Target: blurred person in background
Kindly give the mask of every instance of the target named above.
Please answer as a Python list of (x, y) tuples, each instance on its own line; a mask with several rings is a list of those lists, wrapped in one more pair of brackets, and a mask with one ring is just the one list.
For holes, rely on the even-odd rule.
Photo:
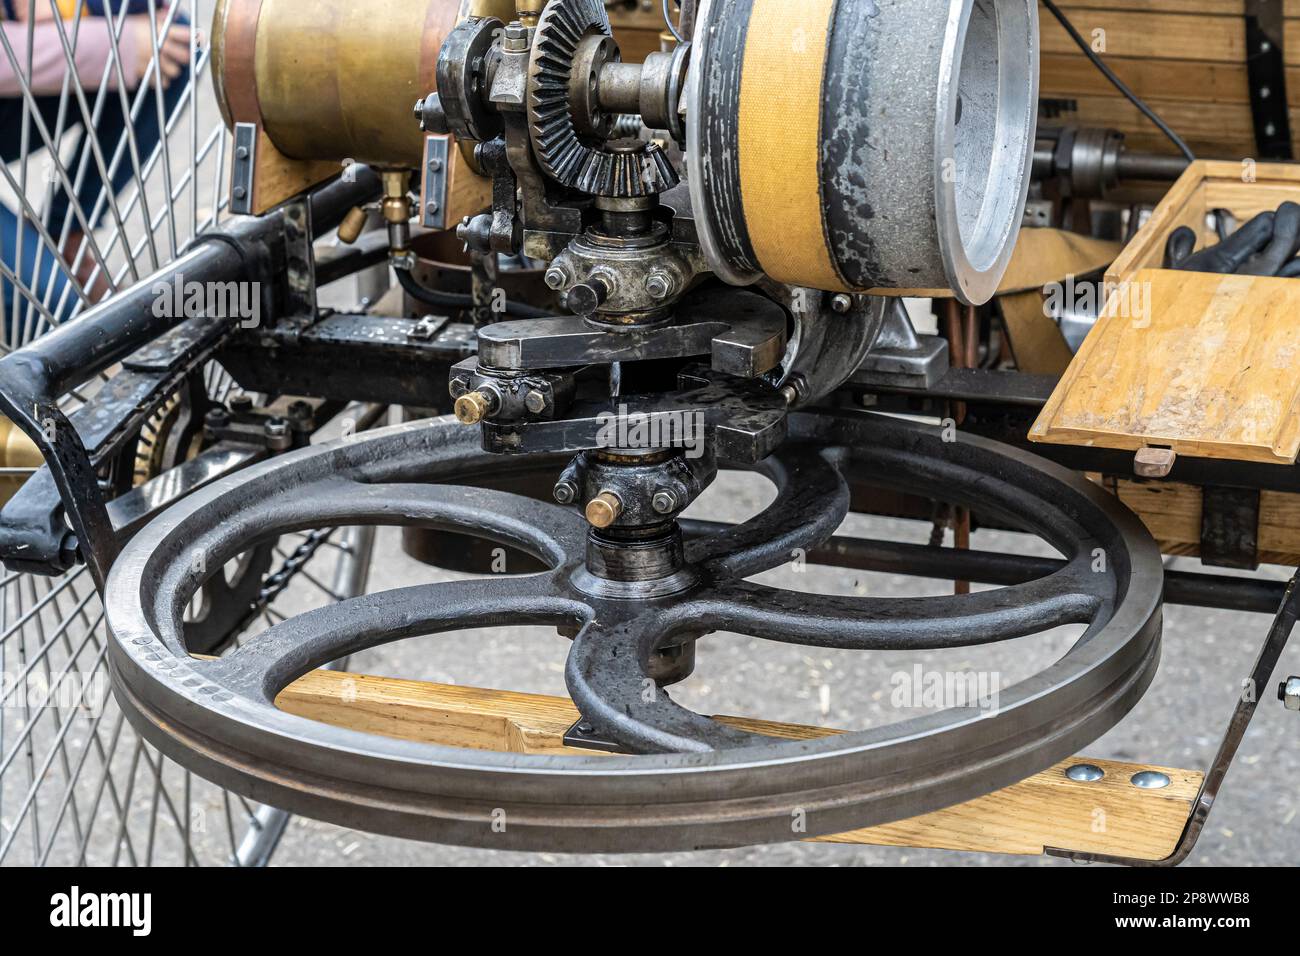
[[(149, 88), (132, 124), (142, 168), (158, 143), (161, 134), (152, 69), (154, 32), (157, 36), (165, 115), (170, 115), (188, 83), (191, 39), (189, 23), (177, 13), (167, 27), (168, 7), (159, 0), (151, 17), (147, 0), (0, 0), (0, 20), (10, 52), (0, 48), (0, 161), (11, 163), (21, 158), (23, 148), (24, 80), (49, 136), (56, 134), (61, 96), (69, 68), (61, 31), (72, 49), (76, 72), (92, 114), (101, 85), (107, 86), (99, 119), (88, 133), (75, 93), (70, 91), (64, 113), (64, 134), (79, 131), (80, 139), (64, 167), (74, 186), (84, 158), (86, 167), (75, 200), (93, 229), (99, 223), (90, 219), (105, 188), (93, 155), (86, 156), (93, 135), (110, 175), (115, 196), (135, 179), (135, 167), (126, 148), (114, 171), (110, 164), (124, 137), (136, 90), (144, 83)], [(66, 272), (55, 263), (37, 228), (17, 210), (0, 204), (0, 259), (21, 284), (44, 300), (53, 274), (53, 291), (47, 300), (52, 311), (63, 299), (62, 321), (76, 303), (76, 295), (65, 294)], [(52, 199), (41, 215), (45, 228), (57, 243), (67, 227), (61, 258), (71, 267), (84, 240), (80, 219), (69, 212), (70, 198), (50, 165), (48, 176), (27, 179), (27, 200), (37, 211), (46, 180), (53, 183)], [(109, 289), (108, 277), (95, 272), (96, 260), (88, 249), (74, 273), (93, 302)], [(27, 298), (12, 287), (9, 276), (0, 274), (8, 332), (15, 297)], [(35, 153), (45, 144), (38, 125), (29, 115), (27, 149)], [(111, 26), (118, 29), (117, 46), (120, 63), (113, 63)], [(122, 106), (119, 83), (128, 91), (126, 111)]]

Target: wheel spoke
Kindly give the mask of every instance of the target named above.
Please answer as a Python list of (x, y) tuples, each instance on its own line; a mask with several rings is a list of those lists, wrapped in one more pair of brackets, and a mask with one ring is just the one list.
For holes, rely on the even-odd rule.
[(421, 585), (361, 596), (285, 619), (222, 658), (194, 664), (198, 673), (221, 687), (268, 705), (292, 681), (339, 658), (406, 638), (455, 630), (511, 625), (575, 625), (586, 620), (585, 606), (560, 596), (552, 573), (515, 577), (498, 577)]
[(697, 598), (697, 613), (712, 629), (733, 631), (777, 642), (832, 648), (870, 650), (930, 650), (990, 644), (1070, 624), (1091, 623), (1106, 604), (1106, 596), (1086, 587), (1089, 583), (1076, 564), (1032, 583), (968, 594), (910, 598), (880, 598), (800, 593), (749, 582), (738, 582)]
[(663, 615), (649, 614), (609, 629), (593, 623), (584, 628), (575, 640), (566, 662), (565, 675), (569, 693), (585, 719), (592, 723), (596, 731), (639, 753), (705, 752), (753, 744), (763, 739), (706, 718), (675, 703), (647, 674), (643, 663), (663, 637)]
[(768, 509), (752, 519), (722, 533), (690, 542), (686, 558), (715, 580), (733, 580), (771, 569), (818, 545), (832, 534), (844, 519), (849, 509), (848, 488), (836, 467), (815, 449), (798, 447), (778, 452), (760, 470), (778, 486), (778, 498)]

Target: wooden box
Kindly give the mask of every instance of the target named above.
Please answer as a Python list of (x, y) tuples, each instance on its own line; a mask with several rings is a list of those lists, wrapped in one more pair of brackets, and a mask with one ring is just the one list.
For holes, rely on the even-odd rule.
[(1178, 454), (1292, 465), (1300, 447), (1300, 280), (1174, 271), (1161, 268), (1166, 240), (1173, 230), (1185, 224), (1201, 233), (1199, 248), (1218, 240), (1206, 213), (1223, 207), (1241, 222), (1288, 199), (1300, 202), (1300, 165), (1199, 162), (1191, 165), (1108, 272), (1107, 300), (1101, 316), (1030, 432), (1033, 441), (1139, 450), (1144, 447), (1172, 448)]

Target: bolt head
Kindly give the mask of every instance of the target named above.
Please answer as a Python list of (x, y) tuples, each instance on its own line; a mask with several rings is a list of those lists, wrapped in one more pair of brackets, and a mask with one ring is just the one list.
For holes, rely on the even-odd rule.
[(289, 424), (284, 418), (270, 418), (263, 427), (266, 435), (273, 438), (283, 437), (288, 434)]
[(654, 272), (645, 279), (645, 289), (652, 298), (659, 300), (666, 298), (671, 294), (673, 287), (671, 277), (661, 272)]
[(657, 513), (663, 515), (669, 514), (677, 509), (678, 504), (677, 497), (671, 490), (665, 489), (659, 489), (654, 494), (651, 502), (653, 510)]
[(1279, 697), (1289, 711), (1300, 711), (1300, 677), (1293, 676), (1279, 686)]
[(851, 310), (853, 303), (852, 297), (846, 294), (836, 294), (831, 301), (831, 305), (834, 312), (841, 314), (847, 313)]
[(576, 485), (571, 481), (563, 480), (555, 484), (553, 491), (553, 496), (556, 501), (561, 504), (570, 504), (576, 499), (578, 491)]
[(567, 277), (563, 269), (556, 267), (551, 267), (545, 274), (544, 280), (547, 287), (555, 291), (562, 289), (565, 285), (567, 281)]
[(525, 406), (530, 413), (537, 414), (541, 414), (546, 408), (547, 403), (545, 395), (539, 390), (533, 389), (528, 392), (525, 397)]

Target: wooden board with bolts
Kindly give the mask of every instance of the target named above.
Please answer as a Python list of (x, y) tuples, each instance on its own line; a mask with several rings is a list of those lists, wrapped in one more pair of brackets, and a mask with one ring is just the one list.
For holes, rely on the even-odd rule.
[[(918, 847), (1037, 856), (1050, 848), (1157, 861), (1170, 855), (1182, 833), (1203, 778), (1199, 772), (1078, 757), (987, 796), (907, 820), (833, 836), (817, 838), (817, 842)], [(358, 731), (449, 746), (520, 753), (601, 757), (598, 752), (565, 746), (564, 734), (579, 718), (575, 706), (566, 698), (490, 690), (329, 671), (312, 671), (279, 694), (276, 705), (291, 714)], [(767, 736), (806, 740), (842, 732), (831, 729), (719, 715), (716, 719)], [(1169, 783), (1157, 789), (1142, 789), (1131, 778), (1144, 771), (1163, 775)], [(1102, 771), (1099, 780), (1072, 779), (1067, 770), (1085, 763)]]

